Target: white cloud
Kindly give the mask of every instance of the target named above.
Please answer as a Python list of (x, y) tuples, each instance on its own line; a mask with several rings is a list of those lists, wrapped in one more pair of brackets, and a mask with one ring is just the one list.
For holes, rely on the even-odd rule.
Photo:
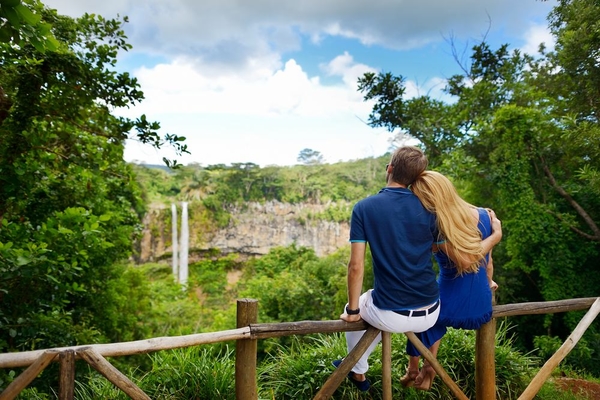
[(250, 115), (264, 117), (275, 115), (293, 115), (307, 117), (315, 117), (330, 116), (350, 110), (367, 110), (368, 106), (363, 103), (361, 96), (356, 94), (356, 80), (363, 72), (373, 69), (363, 65), (354, 63), (350, 55), (346, 54), (336, 58), (324, 67), (329, 75), (342, 77), (344, 84), (324, 86), (318, 77), (309, 77), (293, 59), (288, 60), (282, 68), (269, 70), (267, 65), (256, 65), (256, 71), (250, 71), (247, 75), (231, 73), (215, 77), (210, 74), (205, 74), (194, 65), (181, 59), (176, 60), (169, 64), (160, 64), (151, 68), (145, 67), (133, 72), (144, 91), (146, 100), (130, 112), (154, 114), (176, 113)]
[(361, 96), (357, 93), (358, 83), (358, 78), (369, 72), (377, 72), (375, 69), (364, 64), (355, 63), (353, 58), (347, 51), (342, 55), (338, 56), (328, 63), (321, 65), (321, 69), (329, 76), (340, 76), (347, 87), (353, 90), (353, 92), (359, 97)]
[(526, 42), (521, 48), (522, 52), (532, 55), (537, 55), (539, 51), (539, 44), (544, 43), (547, 50), (553, 50), (555, 42), (554, 38), (546, 25), (532, 25), (527, 31), (524, 36)]
[[(390, 133), (371, 129), (365, 122), (373, 104), (366, 103), (356, 91), (356, 78), (370, 67), (355, 62), (347, 53), (336, 58), (323, 67), (329, 75), (342, 77), (342, 84), (322, 86), (318, 77), (309, 77), (293, 59), (288, 60), (281, 69), (275, 69), (261, 79), (248, 80), (235, 74), (223, 75), (217, 79), (204, 75), (190, 63), (180, 60), (134, 71), (147, 97), (141, 105), (121, 112), (131, 116), (144, 113), (161, 122), (164, 131), (187, 137), (186, 141), (193, 154), (179, 158), (181, 163), (197, 162), (204, 165), (235, 162), (252, 162), (262, 165), (295, 165), (298, 153), (305, 148), (311, 148), (321, 152), (328, 162), (382, 155), (387, 151)], [(160, 163), (163, 156), (174, 156), (163, 151), (159, 152), (130, 143), (126, 151), (126, 160), (146, 160), (150, 163)], [(257, 70), (266, 66), (256, 65)]]
[(85, 11), (98, 13), (108, 17), (127, 15), (131, 22), (125, 28), (136, 51), (175, 56), (184, 54), (221, 67), (243, 65), (250, 60), (299, 49), (301, 33), (318, 41), (328, 35), (354, 39), (366, 45), (377, 45), (394, 49), (409, 49), (436, 42), (443, 42), (443, 36), (451, 34), (462, 39), (476, 37), (480, 39), (490, 29), (503, 29), (514, 37), (529, 26), (531, 15), (546, 14), (557, 0), (542, 2), (531, 0), (458, 0), (450, 2), (443, 0), (424, 0), (420, 1), (394, 0), (347, 1), (343, 0), (307, 0), (300, 2), (273, 0), (250, 1), (244, 0), (144, 0), (110, 0), (99, 2), (95, 0), (46, 0), (45, 3), (63, 13), (77, 16)]
[[(295, 163), (301, 149), (310, 148), (321, 152), (328, 162), (381, 155), (388, 150), (389, 131), (371, 129), (365, 124), (373, 104), (362, 101), (362, 94), (357, 91), (357, 78), (368, 71), (375, 71), (382, 52), (397, 59), (406, 53), (385, 50), (415, 49), (426, 44), (442, 43), (449, 34), (458, 41), (481, 40), (488, 30), (521, 40), (523, 32), (530, 26), (532, 15), (545, 15), (557, 1), (511, 0), (424, 0), (420, 1), (394, 0), (347, 1), (341, 0), (291, 2), (278, 0), (103, 0), (43, 0), (60, 13), (79, 17), (83, 12), (96, 13), (111, 19), (118, 14), (130, 17), (125, 29), (134, 50), (122, 58), (131, 64), (146, 98), (142, 104), (122, 112), (132, 117), (145, 113), (150, 119), (160, 121), (164, 131), (187, 137), (187, 143), (194, 155), (178, 158), (181, 163), (198, 162), (204, 164), (243, 162), (286, 165)], [(437, 99), (444, 99), (442, 74), (435, 71), (406, 82), (406, 96), (428, 94)], [(167, 150), (156, 151), (129, 142), (126, 151), (126, 159), (160, 163), (163, 156), (174, 158)], [(302, 47), (305, 40), (312, 40), (312, 49), (329, 46), (336, 38), (347, 47), (323, 52), (316, 58), (308, 57)], [(410, 67), (424, 65), (428, 67), (437, 61), (422, 58), (414, 63), (409, 59), (397, 60)], [(529, 36), (534, 43), (541, 33), (533, 29)], [(143, 65), (142, 58), (162, 61)]]

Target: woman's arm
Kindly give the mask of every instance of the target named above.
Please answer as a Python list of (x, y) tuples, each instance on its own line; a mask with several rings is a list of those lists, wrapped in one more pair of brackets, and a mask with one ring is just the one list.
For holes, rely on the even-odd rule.
[(486, 267), (486, 273), (489, 285), (491, 290), (493, 291), (497, 290), (498, 286), (498, 285), (493, 279), (494, 268), (493, 264), (492, 251), (489, 252), (489, 257), (488, 262), (485, 267)]
[[(491, 225), (492, 229), (492, 233), (489, 237), (482, 241), (482, 245), (484, 254), (490, 253), (495, 245), (501, 241), (502, 235), (502, 229), (501, 222), (496, 216), (494, 211), (488, 208), (488, 213), (490, 217)], [(491, 254), (490, 257), (491, 260)]]
[[(483, 258), (474, 254), (467, 254), (458, 251), (448, 242), (438, 244), (439, 249), (449, 256), (449, 257), (459, 268), (466, 270), (473, 264), (478, 262)], [(496, 216), (493, 210), (488, 210), (490, 217), (492, 230), (492, 234), (481, 242), (483, 255), (490, 253), (493, 248), (502, 239), (502, 230), (501, 221)], [(477, 209), (473, 209), (472, 214), (475, 220), (478, 221), (479, 215)]]

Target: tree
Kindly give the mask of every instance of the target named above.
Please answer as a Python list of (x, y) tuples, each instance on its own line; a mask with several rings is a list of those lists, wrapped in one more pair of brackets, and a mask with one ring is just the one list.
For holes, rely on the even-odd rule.
[(27, 43), (31, 44), (39, 51), (44, 51), (45, 49), (54, 50), (58, 47), (58, 43), (51, 31), (51, 25), (42, 19), (43, 7), (42, 3), (37, 0), (0, 0), (0, 42), (7, 43), (13, 43), (21, 46)]
[(310, 165), (321, 164), (325, 162), (324, 158), (320, 152), (308, 148), (304, 148), (306, 149), (301, 150), (297, 158), (297, 161), (303, 163), (301, 164)]
[[(159, 124), (150, 121), (143, 115), (136, 119), (113, 116), (113, 109), (132, 105), (144, 99), (136, 80), (127, 73), (117, 73), (114, 69), (118, 52), (129, 49), (120, 21), (86, 14), (77, 20), (57, 15), (54, 10), (43, 9), (42, 19), (51, 25), (59, 44), (56, 49), (42, 48), (30, 41), (17, 42), (15, 33), (8, 42), (0, 43), (0, 90), (2, 109), (0, 116), (0, 282), (0, 351), (25, 350), (123, 339), (128, 340), (139, 338), (143, 333), (135, 319), (123, 318), (118, 309), (127, 302), (120, 263), (131, 255), (132, 243), (140, 229), (140, 220), (145, 208), (131, 166), (123, 161), (124, 140), (131, 135), (155, 146), (172, 145), (180, 152), (188, 152), (182, 137), (167, 134), (163, 138), (158, 134)], [(28, 27), (21, 26), (24, 37)]]

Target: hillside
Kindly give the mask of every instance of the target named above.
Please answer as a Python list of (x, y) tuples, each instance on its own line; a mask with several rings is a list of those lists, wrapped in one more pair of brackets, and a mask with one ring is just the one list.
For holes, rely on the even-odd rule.
[(169, 172), (147, 166), (135, 166), (139, 181), (144, 191), (148, 209), (144, 217), (142, 235), (136, 246), (136, 263), (170, 259), (172, 250), (172, 204), (177, 205), (178, 225), (181, 228), (181, 202), (188, 202), (190, 235), (190, 261), (198, 260), (206, 253), (226, 255), (233, 253), (246, 257), (267, 254), (272, 247), (296, 245), (313, 249), (318, 256), (330, 254), (346, 244), (349, 236), (349, 222), (352, 205), (359, 199), (377, 192), (384, 184), (384, 167), (387, 157), (332, 164), (306, 165), (261, 168), (253, 164), (236, 164), (232, 166), (207, 166), (193, 165)]

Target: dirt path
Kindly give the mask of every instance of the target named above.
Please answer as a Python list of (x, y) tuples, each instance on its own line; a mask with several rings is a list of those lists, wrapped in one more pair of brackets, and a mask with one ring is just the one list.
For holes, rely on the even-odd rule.
[(573, 393), (586, 396), (590, 400), (600, 400), (600, 383), (590, 382), (582, 379), (568, 378), (556, 378), (555, 381), (558, 387), (564, 390), (567, 390)]

